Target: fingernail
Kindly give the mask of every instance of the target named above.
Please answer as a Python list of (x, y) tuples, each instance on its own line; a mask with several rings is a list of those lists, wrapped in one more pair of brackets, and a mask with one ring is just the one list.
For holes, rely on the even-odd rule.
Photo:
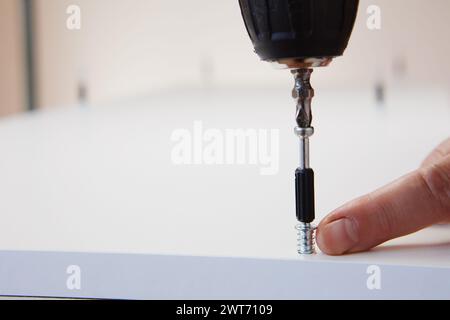
[(351, 250), (358, 242), (358, 235), (356, 222), (354, 220), (347, 218), (343, 218), (332, 222), (319, 229), (317, 237), (317, 241), (319, 245), (325, 253), (338, 255), (343, 254)]

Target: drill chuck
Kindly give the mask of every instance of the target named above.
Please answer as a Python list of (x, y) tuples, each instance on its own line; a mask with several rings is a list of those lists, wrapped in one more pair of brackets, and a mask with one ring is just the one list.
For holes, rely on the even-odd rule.
[(348, 44), (357, 14), (359, 0), (239, 0), (243, 18), (249, 35), (253, 43), (256, 52), (262, 60), (282, 62), (287, 59), (325, 58), (330, 58), (342, 55)]

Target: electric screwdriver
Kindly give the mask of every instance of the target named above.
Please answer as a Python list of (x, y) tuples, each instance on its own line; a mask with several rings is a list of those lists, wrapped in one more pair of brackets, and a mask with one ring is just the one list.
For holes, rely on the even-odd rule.
[(309, 138), (313, 135), (311, 102), (314, 95), (314, 90), (309, 82), (314, 67), (328, 66), (334, 58), (343, 55), (349, 41), (354, 25), (360, 0), (239, 0), (240, 7), (247, 31), (254, 46), (256, 52), (262, 60), (276, 63), (285, 68), (290, 69), (295, 78), (293, 96), (297, 101), (295, 134), (300, 138), (300, 164), (295, 173), (296, 215), (298, 222), (298, 253), (303, 254), (311, 254), (315, 252), (314, 234), (315, 228), (312, 224), (315, 218), (314, 171), (310, 168), (309, 157)]

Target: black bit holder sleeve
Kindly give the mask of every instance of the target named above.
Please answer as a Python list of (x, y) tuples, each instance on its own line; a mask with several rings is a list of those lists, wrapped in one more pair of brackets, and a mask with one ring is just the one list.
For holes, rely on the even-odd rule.
[(314, 184), (314, 170), (307, 168), (309, 169), (297, 169), (295, 174), (296, 194), (296, 212), (297, 218), (300, 222), (307, 223), (312, 223), (315, 218), (315, 207)]

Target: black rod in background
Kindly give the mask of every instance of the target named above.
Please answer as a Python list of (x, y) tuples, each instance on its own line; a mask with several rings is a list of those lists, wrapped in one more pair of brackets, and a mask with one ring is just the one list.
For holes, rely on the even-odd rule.
[(26, 108), (29, 112), (36, 109), (36, 96), (35, 75), (34, 52), (34, 32), (33, 28), (34, 24), (33, 13), (33, 0), (23, 0), (24, 33), (25, 39), (25, 49), (26, 91), (27, 98), (26, 101)]

